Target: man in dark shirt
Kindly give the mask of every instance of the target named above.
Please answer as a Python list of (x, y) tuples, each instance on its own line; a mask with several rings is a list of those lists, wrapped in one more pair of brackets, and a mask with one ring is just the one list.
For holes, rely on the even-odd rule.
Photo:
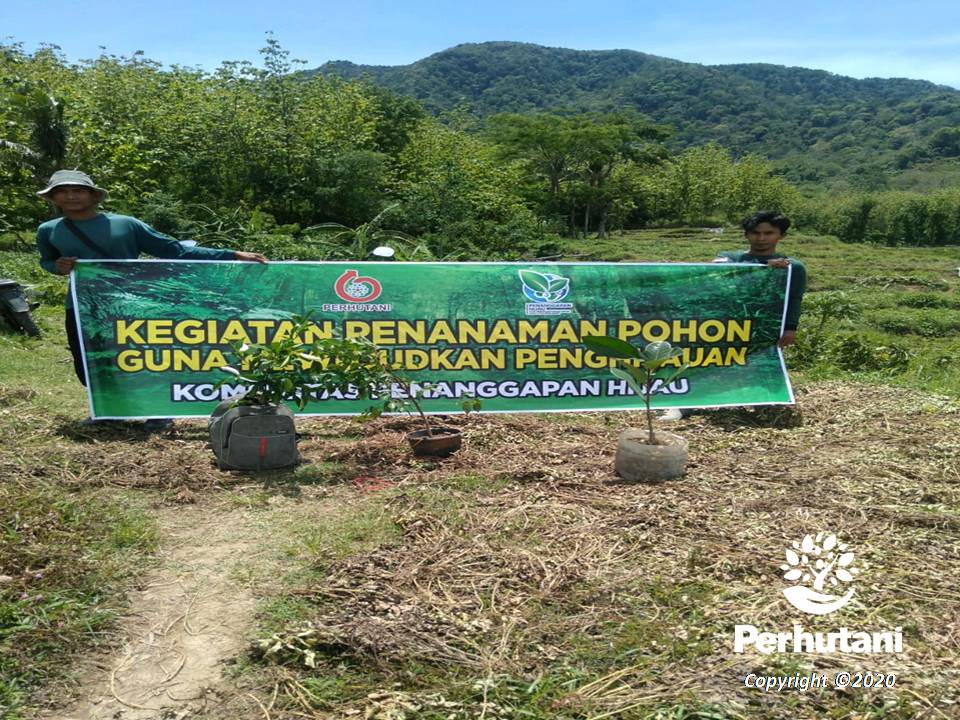
[[(795, 342), (802, 301), (806, 286), (806, 270), (803, 264), (797, 260), (776, 252), (778, 243), (782, 240), (791, 224), (789, 218), (777, 212), (761, 211), (740, 222), (750, 249), (743, 251), (726, 251), (719, 253), (714, 262), (758, 263), (773, 269), (792, 269), (791, 279), (786, 298), (786, 318), (783, 331), (777, 343), (780, 348), (791, 345)], [(660, 414), (660, 419), (670, 421), (679, 420), (694, 413), (693, 409), (669, 409)]]
[(794, 343), (800, 315), (803, 296), (806, 288), (806, 270), (803, 264), (797, 260), (776, 252), (778, 243), (782, 240), (791, 224), (789, 218), (779, 213), (766, 211), (754, 214), (741, 222), (750, 250), (721, 252), (713, 262), (731, 262), (764, 264), (771, 268), (785, 269), (792, 268), (791, 280), (786, 301), (786, 321), (784, 330), (777, 344), (782, 348)]
[[(69, 276), (78, 259), (136, 259), (142, 252), (163, 259), (237, 260), (266, 263), (268, 258), (258, 253), (188, 246), (155, 230), (134, 217), (100, 212), (99, 205), (107, 196), (106, 190), (97, 186), (87, 174), (76, 170), (59, 170), (52, 175), (47, 187), (36, 193), (57, 207), (63, 216), (41, 224), (36, 234), (41, 266), (49, 272)], [(75, 373), (83, 385), (87, 384), (71, 295), (67, 293), (65, 322), (69, 347), (73, 356)]]

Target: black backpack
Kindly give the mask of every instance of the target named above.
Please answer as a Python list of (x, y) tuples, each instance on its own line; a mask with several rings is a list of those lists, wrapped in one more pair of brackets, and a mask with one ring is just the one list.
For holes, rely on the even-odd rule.
[(234, 405), (235, 400), (225, 400), (219, 404), (212, 414), (209, 422), (210, 442), (218, 461), (218, 467), (223, 470), (266, 470), (293, 466), (299, 462), (299, 457), (293, 412), (285, 406), (256, 406)]

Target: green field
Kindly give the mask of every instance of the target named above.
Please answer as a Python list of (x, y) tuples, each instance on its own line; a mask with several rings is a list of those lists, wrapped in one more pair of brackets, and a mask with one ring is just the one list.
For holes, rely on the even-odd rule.
[[(895, 248), (843, 243), (833, 239), (791, 231), (777, 250), (800, 259), (807, 267), (809, 284), (800, 328), (802, 357), (788, 351), (787, 359), (795, 378), (801, 380), (858, 378), (868, 381), (960, 395), (960, 247), (930, 248)], [(678, 229), (638, 231), (612, 235), (604, 240), (592, 240), (586, 249), (582, 242), (568, 241), (565, 251), (580, 260), (655, 261), (703, 261), (712, 259), (718, 251), (741, 248), (743, 241), (736, 229), (726, 228), (723, 234)], [(851, 310), (821, 322), (818, 301), (845, 292)], [(823, 336), (817, 349), (805, 346), (820, 328)], [(902, 350), (885, 363), (884, 352), (875, 348)], [(835, 347), (845, 339), (846, 345)]]
[[(259, 477), (216, 470), (201, 421), (182, 422), (158, 435), (135, 426), (85, 427), (86, 397), (72, 375), (57, 297), (64, 281), (40, 274), (29, 252), (0, 252), (0, 275), (38, 283), (46, 304), (35, 314), (45, 337), (0, 336), (0, 718), (26, 719), (84, 693), (85, 679), (75, 668), (98, 647), (119, 653), (118, 623), (147, 574), (164, 564), (171, 517), (204, 518), (226, 526), (239, 517), (252, 528), (247, 550), (229, 555), (229, 579), (256, 599), (255, 619), (240, 635), (253, 650), (235, 650), (217, 701), (195, 715), (206, 718), (609, 718), (677, 720), (688, 718), (948, 718), (957, 712), (960, 652), (956, 642), (960, 612), (960, 368), (960, 248), (875, 248), (790, 232), (780, 249), (805, 261), (810, 280), (800, 346), (787, 355), (799, 398), (796, 412), (728, 410), (695, 416), (672, 426), (691, 443), (691, 462), (685, 478), (657, 487), (619, 484), (611, 471), (616, 434), (639, 419), (627, 414), (453, 417), (466, 434), (466, 449), (446, 462), (414, 459), (402, 443), (408, 420), (388, 417), (363, 426), (344, 419), (301, 421), (303, 466)], [(829, 528), (854, 545), (864, 575), (843, 624), (877, 630), (902, 626), (906, 652), (896, 657), (733, 654), (730, 643), (735, 623), (785, 629), (801, 619), (779, 595), (780, 564), (789, 541)], [(711, 260), (717, 251), (741, 247), (738, 234), (679, 229), (637, 232), (564, 245), (565, 259), (651, 261)], [(745, 675), (842, 671), (894, 672), (895, 688), (761, 694), (742, 687)], [(814, 630), (834, 629), (839, 621), (823, 618), (807, 624)], [(219, 542), (214, 537), (194, 548), (199, 558)]]

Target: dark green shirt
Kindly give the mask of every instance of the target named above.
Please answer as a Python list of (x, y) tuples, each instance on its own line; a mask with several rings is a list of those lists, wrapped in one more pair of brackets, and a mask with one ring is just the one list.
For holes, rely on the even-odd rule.
[(751, 263), (766, 265), (768, 261), (773, 259), (788, 258), (792, 271), (792, 276), (786, 304), (786, 317), (785, 330), (796, 330), (798, 326), (802, 301), (805, 292), (807, 281), (806, 270), (803, 264), (797, 260), (782, 254), (774, 254), (761, 256), (753, 255), (746, 251), (726, 251), (718, 254), (718, 260), (726, 262)]
[[(86, 246), (63, 222), (63, 217), (48, 221), (40, 225), (37, 232), (37, 243), (40, 256), (40, 265), (49, 272), (55, 273), (55, 261), (60, 257), (75, 257), (81, 259), (135, 259), (144, 253), (164, 259), (217, 260), (235, 260), (235, 251), (229, 250), (185, 246), (178, 241), (155, 230), (145, 223), (133, 217), (100, 212), (95, 218), (75, 221), (77, 226), (105, 254), (98, 254)], [(68, 291), (65, 307), (72, 308), (72, 296)]]

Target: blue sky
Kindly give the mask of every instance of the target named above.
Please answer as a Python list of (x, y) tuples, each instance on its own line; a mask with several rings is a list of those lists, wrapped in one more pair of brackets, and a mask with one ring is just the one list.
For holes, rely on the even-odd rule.
[(365, 64), (405, 64), (459, 43), (510, 40), (581, 49), (626, 48), (698, 63), (766, 62), (823, 69), (855, 77), (911, 77), (960, 87), (960, 0), (810, 1), (794, 3), (747, 0), (680, 0), (655, 2), (610, 0), (533, 2), (490, 0), (479, 2), (384, 2), (377, 0), (316, 1), (270, 0), (127, 2), (96, 0), (39, 3), (34, 0), (0, 0), (0, 39), (23, 41), (30, 51), (43, 41), (61, 46), (70, 60), (94, 57), (104, 45), (108, 52), (125, 55), (141, 49), (155, 61), (214, 69), (222, 60), (256, 60), (266, 31), (270, 30), (286, 48), (312, 68), (334, 58)]

